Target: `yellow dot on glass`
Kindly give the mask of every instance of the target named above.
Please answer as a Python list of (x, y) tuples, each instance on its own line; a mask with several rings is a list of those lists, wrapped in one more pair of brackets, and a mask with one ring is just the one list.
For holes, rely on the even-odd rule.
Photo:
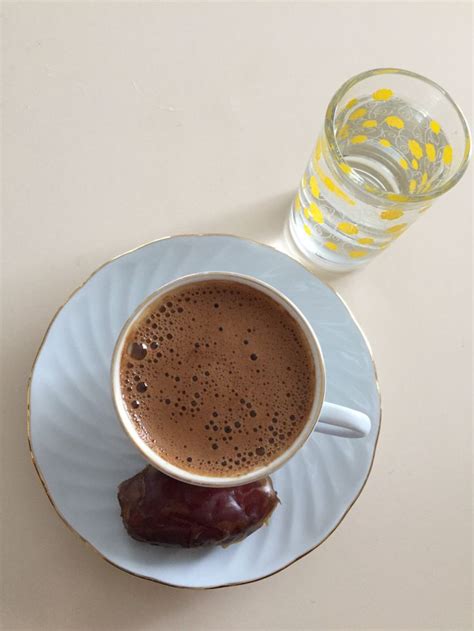
[(408, 196), (406, 195), (395, 193), (388, 193), (386, 198), (392, 201), (406, 201), (408, 200)]
[(307, 177), (306, 173), (302, 176), (301, 185), (304, 189), (307, 185), (308, 181), (307, 182)]
[(337, 244), (333, 242), (328, 241), (324, 243), (324, 247), (332, 251), (336, 251), (338, 250), (338, 246)]
[(320, 179), (323, 180), (325, 176), (325, 174), (321, 167), (320, 166), (318, 162), (315, 166), (315, 170)]
[(393, 91), (389, 89), (379, 89), (372, 94), (373, 99), (378, 101), (382, 101), (390, 99), (393, 95)]
[(310, 181), (310, 190), (314, 197), (318, 198), (320, 194), (320, 191), (319, 186), (317, 180), (315, 176), (311, 176)]
[(349, 222), (342, 222), (337, 225), (338, 230), (348, 235), (354, 235), (358, 233), (359, 231), (356, 225), (353, 224)]
[(465, 144), (465, 146), (463, 156), (464, 160), (467, 160), (470, 154), (471, 147), (471, 143), (469, 138), (467, 138)]
[(346, 139), (348, 137), (349, 133), (349, 126), (346, 124), (347, 125), (343, 125), (337, 133), (337, 137), (342, 140)]
[(309, 211), (314, 221), (321, 224), (324, 223), (324, 219), (323, 214), (319, 207), (313, 202), (312, 202), (309, 207)]
[(430, 162), (434, 162), (436, 158), (436, 150), (433, 144), (432, 143), (428, 143), (425, 145), (425, 149), (427, 157)]
[(351, 114), (350, 113), (349, 120), (353, 121), (358, 119), (362, 117), (367, 113), (367, 109), (363, 108), (359, 108), (356, 110)]
[(413, 156), (417, 159), (421, 159), (423, 155), (423, 151), (420, 145), (416, 140), (412, 139), (411, 138), (408, 142), (408, 147)]
[(446, 145), (443, 150), (443, 155), (442, 157), (443, 161), (446, 165), (450, 165), (452, 161), (452, 148), (450, 145)]
[(364, 135), (358, 135), (351, 138), (351, 143), (354, 144), (360, 144), (366, 142), (368, 138)]
[(320, 176), (323, 182), (328, 189), (337, 196), (344, 200), (346, 202), (351, 205), (355, 205), (355, 201), (346, 194), (340, 187), (335, 184), (335, 182), (321, 171), (321, 175)]
[(441, 127), (439, 123), (437, 121), (433, 120), (431, 120), (430, 123), (430, 127), (432, 131), (436, 134), (439, 134), (440, 130), (441, 132)]
[(344, 173), (349, 174), (352, 172), (352, 168), (350, 166), (343, 162), (339, 163), (339, 165), (340, 168)]
[(296, 211), (300, 211), (302, 206), (301, 203), (300, 198), (298, 193), (295, 198), (294, 205)]
[(306, 224), (304, 224), (304, 232), (305, 230), (306, 234), (311, 235), (312, 233), (311, 228)]
[(413, 169), (417, 170), (419, 168), (419, 164), (418, 162), (414, 157), (411, 162)]
[(407, 170), (409, 167), (407, 160), (403, 158), (402, 157), (399, 161), (399, 162), (403, 169)]
[(358, 243), (362, 244), (363, 245), (370, 245), (374, 243), (374, 239), (370, 237), (364, 237), (358, 239)]
[(420, 184), (420, 189), (423, 189), (425, 186), (428, 180), (428, 174), (425, 172), (424, 172), (421, 179)]
[(399, 129), (403, 129), (404, 127), (404, 121), (400, 118), (396, 116), (388, 116), (385, 120), (386, 123), (391, 127), (393, 127)]
[(376, 120), (371, 119), (371, 120), (364, 121), (362, 124), (362, 127), (367, 128), (373, 128), (377, 127), (377, 123), (378, 124)]
[(386, 220), (394, 220), (400, 218), (405, 213), (401, 210), (397, 209), (393, 209), (389, 210), (383, 211), (380, 214), (381, 219)]
[(355, 98), (354, 98), (347, 102), (344, 108), (346, 110), (350, 109), (355, 105), (357, 104), (358, 100)]
[(391, 146), (391, 142), (387, 139), (382, 138), (382, 139), (379, 140), (379, 142), (382, 146), (387, 148)]
[(409, 191), (410, 193), (414, 193), (416, 189), (417, 183), (415, 179), (411, 179), (409, 183)]
[(321, 139), (318, 139), (315, 150), (315, 159), (318, 160), (321, 158), (322, 150), (322, 143)]
[(403, 224), (398, 224), (390, 227), (385, 230), (386, 233), (395, 234), (396, 234), (402, 231), (407, 227), (407, 223), (401, 223)]
[(363, 251), (360, 251), (354, 250), (349, 252), (349, 256), (352, 258), (361, 258), (365, 256), (366, 256), (367, 253)]

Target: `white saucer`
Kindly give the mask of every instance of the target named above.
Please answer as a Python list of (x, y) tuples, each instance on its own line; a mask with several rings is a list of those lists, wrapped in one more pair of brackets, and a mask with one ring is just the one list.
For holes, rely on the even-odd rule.
[[(97, 270), (57, 313), (46, 334), (35, 361), (29, 386), (28, 431), (33, 460), (49, 498), (62, 519), (109, 562), (132, 574), (174, 586), (208, 588), (254, 581), (280, 571), (318, 546), (334, 531), (359, 495), (370, 473), (380, 426), (380, 400), (374, 362), (363, 334), (339, 296), (296, 261), (270, 247), (232, 236), (208, 235), (204, 236), (180, 236), (158, 240), (119, 257)], [(314, 433), (300, 452), (272, 477), (281, 501), (269, 524), (241, 543), (225, 548), (185, 550), (151, 546), (129, 539), (123, 527), (116, 495), (118, 483), (139, 471), (145, 463), (122, 431), (113, 409), (109, 375), (111, 356), (117, 335), (134, 308), (158, 287), (180, 276), (201, 271), (232, 271), (255, 276), (282, 291), (302, 310), (318, 334), (327, 366), (327, 400), (360, 409), (370, 417), (373, 429), (367, 438), (351, 440)]]

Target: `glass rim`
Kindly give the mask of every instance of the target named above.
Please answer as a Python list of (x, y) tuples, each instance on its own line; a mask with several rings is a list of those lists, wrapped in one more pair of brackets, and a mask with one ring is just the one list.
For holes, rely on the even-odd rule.
[[(334, 131), (335, 114), (338, 105), (350, 89), (365, 79), (375, 76), (387, 74), (394, 74), (403, 75), (423, 82), (440, 92), (450, 104), (459, 118), (464, 134), (465, 145), (463, 157), (456, 171), (441, 185), (423, 193), (415, 193), (399, 194), (400, 199), (394, 199), (394, 192), (373, 192), (363, 189), (364, 195), (379, 200), (390, 202), (415, 203), (432, 200), (440, 196), (452, 188), (460, 179), (466, 170), (471, 156), (471, 136), (465, 115), (447, 91), (434, 81), (420, 74), (404, 69), (388, 67), (382, 67), (365, 71), (353, 76), (343, 83), (333, 96), (328, 105), (325, 117), (324, 129), (330, 150), (335, 154), (337, 163), (347, 164), (340, 150)], [(362, 183), (361, 179), (351, 171), (347, 173), (342, 170), (338, 174), (341, 179), (350, 185), (350, 187), (359, 190)]]

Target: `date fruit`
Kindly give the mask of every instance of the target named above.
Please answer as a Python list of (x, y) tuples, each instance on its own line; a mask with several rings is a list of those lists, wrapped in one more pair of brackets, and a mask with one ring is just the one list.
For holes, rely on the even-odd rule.
[(118, 496), (124, 525), (129, 535), (137, 540), (157, 545), (169, 546), (194, 547), (209, 545), (226, 545), (242, 540), (266, 523), (279, 501), (269, 477), (246, 485), (227, 488), (212, 488), (190, 485), (176, 480), (165, 475), (151, 466), (147, 466), (139, 473), (119, 485)]

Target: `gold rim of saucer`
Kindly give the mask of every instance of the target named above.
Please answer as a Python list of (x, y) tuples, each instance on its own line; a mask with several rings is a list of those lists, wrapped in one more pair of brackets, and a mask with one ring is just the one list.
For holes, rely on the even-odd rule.
[(374, 356), (366, 335), (347, 304), (337, 291), (325, 282), (317, 278), (340, 299), (362, 336), (367, 347), (373, 365), (375, 382), (380, 404), (379, 415), (379, 426), (367, 475), (359, 491), (332, 530), (317, 544), (313, 548), (298, 556), (287, 564), (275, 571), (254, 579), (206, 587), (189, 587), (170, 583), (135, 573), (120, 566), (106, 557), (94, 546), (74, 529), (62, 514), (54, 502), (40, 468), (36, 460), (32, 443), (31, 432), (30, 404), (31, 382), (36, 363), (51, 328), (59, 314), (77, 292), (83, 288), (87, 282), (107, 265), (116, 260), (155, 243), (169, 239), (180, 238), (217, 236), (218, 237), (231, 237), (263, 246), (287, 256), (307, 271), (312, 272), (300, 262), (273, 246), (252, 239), (224, 233), (193, 233), (170, 235), (149, 241), (109, 259), (97, 268), (72, 292), (64, 303), (60, 305), (47, 327), (34, 358), (27, 382), (27, 436), (30, 455), (32, 463), (47, 497), (52, 507), (68, 529), (76, 535), (84, 543), (110, 565), (128, 574), (139, 578), (171, 587), (182, 589), (199, 590), (210, 590), (254, 583), (278, 574), (311, 553), (321, 545), (332, 535), (342, 522), (360, 496), (366, 485), (372, 470), (379, 439), (382, 419), (381, 393)]

